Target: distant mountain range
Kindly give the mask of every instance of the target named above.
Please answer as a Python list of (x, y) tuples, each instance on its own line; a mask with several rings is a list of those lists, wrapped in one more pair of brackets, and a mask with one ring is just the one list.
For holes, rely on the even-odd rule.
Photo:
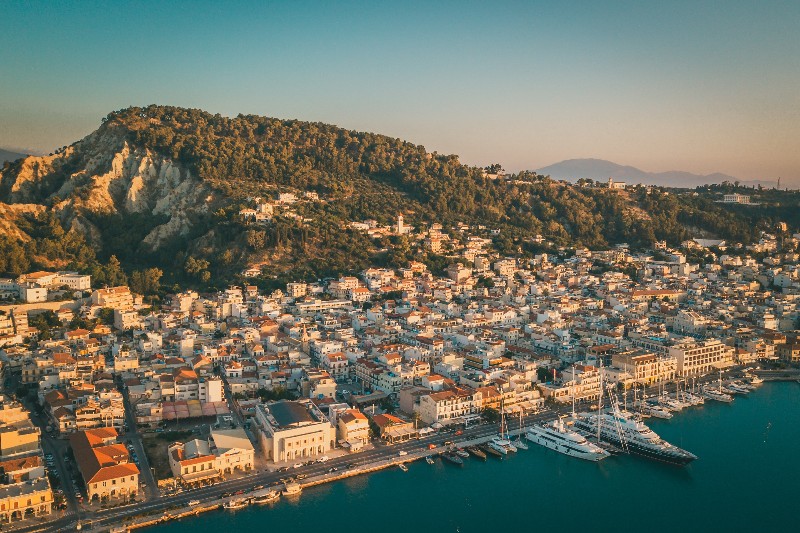
[(29, 154), (19, 153), (0, 148), (0, 166), (7, 161), (14, 161), (20, 158), (26, 157)]
[(598, 181), (606, 181), (610, 178), (632, 184), (656, 185), (683, 188), (693, 188), (700, 185), (716, 183), (727, 181), (733, 183), (737, 181), (744, 186), (755, 186), (760, 184), (766, 187), (773, 187), (777, 183), (770, 181), (752, 180), (748, 181), (740, 180), (736, 177), (720, 173), (701, 175), (683, 171), (647, 172), (632, 166), (620, 165), (604, 159), (570, 159), (536, 170), (539, 174), (548, 175), (555, 179), (567, 180), (574, 182), (581, 178), (592, 179)]

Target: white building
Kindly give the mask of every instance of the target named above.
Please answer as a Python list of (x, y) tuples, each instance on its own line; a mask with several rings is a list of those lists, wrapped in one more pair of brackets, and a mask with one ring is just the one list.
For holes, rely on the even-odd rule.
[(730, 366), (733, 362), (734, 349), (724, 344), (718, 340), (714, 339), (701, 342), (685, 341), (669, 348), (669, 355), (675, 358), (677, 365), (676, 371), (677, 375), (682, 377), (703, 375), (714, 372), (721, 368)]
[(267, 460), (274, 462), (292, 461), (323, 455), (335, 446), (336, 431), (329, 421), (313, 403), (307, 400), (283, 401), (257, 406), (255, 419), (261, 445)]
[(736, 193), (732, 194), (724, 194), (724, 203), (728, 203), (749, 204), (750, 202), (750, 196), (746, 195), (743, 195)]
[(211, 429), (209, 437), (210, 450), (216, 457), (215, 463), (217, 470), (223, 473), (231, 473), (235, 470), (249, 471), (254, 467), (254, 448), (245, 431), (241, 428), (233, 429)]

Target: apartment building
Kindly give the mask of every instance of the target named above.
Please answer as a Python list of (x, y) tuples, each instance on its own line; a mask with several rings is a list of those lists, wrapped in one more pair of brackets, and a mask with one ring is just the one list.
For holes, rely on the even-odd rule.
[(676, 374), (681, 377), (698, 376), (714, 372), (721, 368), (729, 366), (733, 363), (735, 349), (715, 339), (700, 342), (690, 341), (685, 341), (669, 348), (669, 356), (676, 359)]

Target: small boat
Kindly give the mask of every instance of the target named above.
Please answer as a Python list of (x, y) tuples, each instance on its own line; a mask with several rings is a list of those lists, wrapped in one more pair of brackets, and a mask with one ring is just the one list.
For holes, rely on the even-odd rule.
[(397, 466), (404, 472), (408, 472), (409, 469), (408, 468), (405, 464), (401, 463)]
[(730, 403), (734, 400), (732, 396), (720, 390), (709, 388), (705, 388), (703, 391), (703, 396), (707, 399), (718, 401), (726, 403)]
[(479, 448), (475, 446), (471, 446), (466, 448), (469, 454), (473, 455), (473, 456), (483, 460), (485, 461), (487, 458), (487, 456), (485, 452)]
[(737, 386), (749, 391), (753, 391), (756, 390), (756, 387), (744, 380), (735, 380), (731, 382)]
[(290, 482), (285, 485), (282, 494), (285, 496), (289, 496), (296, 495), (300, 494), (302, 490), (302, 486), (295, 482)]
[(461, 458), (453, 453), (445, 453), (441, 455), (444, 460), (452, 464), (459, 466), (463, 466), (464, 462)]
[(744, 395), (749, 394), (750, 390), (736, 383), (732, 382), (727, 385), (727, 390), (736, 394), (740, 394)]
[(227, 501), (223, 505), (224, 509), (234, 510), (239, 509), (245, 507), (249, 504), (249, 500), (244, 498), (238, 498)]
[(497, 457), (502, 458), (504, 454), (494, 447), (488, 444), (482, 445), (479, 449), (484, 452), (487, 456), (490, 455)]
[(275, 490), (270, 490), (265, 494), (257, 496), (252, 499), (252, 503), (257, 504), (264, 504), (271, 503), (278, 500), (280, 497), (280, 493)]
[(435, 463), (434, 459), (430, 456), (426, 456), (425, 458), (426, 462), (430, 465), (432, 465)]
[(645, 404), (644, 409), (647, 414), (654, 417), (664, 419), (670, 419), (674, 416), (671, 412), (658, 405), (651, 405)]
[(704, 404), (704, 398), (701, 396), (693, 393), (685, 392), (684, 395), (685, 399), (693, 405), (700, 405)]
[(528, 450), (529, 448), (527, 444), (522, 440), (521, 435), (520, 436), (517, 440), (513, 441), (513, 445), (517, 448), (519, 449)]
[(754, 375), (748, 379), (750, 379), (750, 384), (753, 385), (759, 385), (763, 384), (764, 380), (758, 376)]
[(463, 449), (459, 448), (460, 449), (456, 449), (454, 453), (460, 457), (464, 459), (465, 459), (469, 457), (469, 453)]

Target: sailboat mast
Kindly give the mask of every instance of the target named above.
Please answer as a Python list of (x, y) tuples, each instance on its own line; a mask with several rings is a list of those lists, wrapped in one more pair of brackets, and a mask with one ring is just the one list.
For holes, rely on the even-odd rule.
[(598, 400), (597, 411), (596, 415), (597, 431), (597, 441), (599, 446), (601, 439), (601, 420), (602, 400), (604, 385), (603, 385), (602, 362), (600, 365), (600, 388)]
[(573, 369), (572, 376), (572, 413), (573, 419), (575, 416), (575, 366), (573, 363), (572, 371)]

